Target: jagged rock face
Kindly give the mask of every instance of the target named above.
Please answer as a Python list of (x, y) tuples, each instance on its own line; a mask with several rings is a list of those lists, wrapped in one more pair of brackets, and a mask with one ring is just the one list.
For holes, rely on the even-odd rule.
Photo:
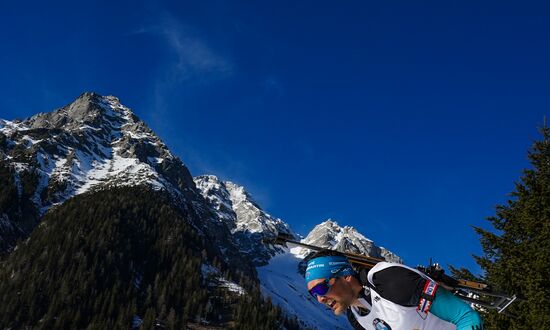
[(194, 187), (194, 183), (188, 170), (179, 159), (173, 156), (165, 145), (152, 131), (115, 97), (111, 96), (104, 97), (94, 93), (84, 93), (72, 103), (50, 113), (41, 113), (20, 122), (0, 121), (0, 129), (4, 142), (0, 149), (1, 160), (12, 165), (17, 177), (33, 172), (37, 177), (37, 184), (32, 200), (42, 214), (53, 205), (61, 203), (69, 197), (86, 191), (112, 185), (128, 185), (149, 184), (160, 189), (163, 188), (173, 193), (189, 195)]
[[(402, 259), (393, 253), (382, 247), (378, 247), (370, 240), (358, 232), (355, 228), (347, 226), (341, 227), (335, 222), (329, 219), (315, 227), (302, 242), (307, 244), (319, 246), (324, 248), (347, 252), (362, 254), (373, 257), (385, 259), (387, 261), (402, 263)], [(300, 254), (305, 255), (311, 251), (307, 249), (301, 249)]]
[(269, 244), (265, 244), (265, 241), (275, 238), (279, 232), (295, 236), (295, 235), (287, 224), (280, 219), (273, 217), (265, 212), (261, 208), (250, 196), (243, 187), (228, 181), (222, 181), (213, 175), (197, 176), (195, 180), (197, 186), (215, 214), (218, 221), (225, 223), (231, 231), (234, 243), (239, 247), (241, 253), (247, 256), (256, 265), (264, 265), (274, 255), (283, 251), (280, 247)]

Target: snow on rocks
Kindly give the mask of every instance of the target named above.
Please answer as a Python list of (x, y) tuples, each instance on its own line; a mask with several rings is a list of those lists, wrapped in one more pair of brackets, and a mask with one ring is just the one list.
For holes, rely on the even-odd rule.
[[(352, 227), (347, 226), (343, 227), (339, 226), (338, 223), (330, 219), (316, 226), (301, 242), (307, 244), (335, 250), (356, 253), (378, 258), (382, 258), (388, 261), (393, 262), (402, 263), (402, 259), (393, 253), (382, 247), (375, 245), (373, 241), (367, 238)], [(298, 253), (304, 256), (311, 252), (309, 249), (301, 248)]]
[(233, 241), (241, 253), (249, 258), (255, 266), (264, 264), (274, 255), (283, 251), (280, 247), (263, 243), (265, 239), (272, 239), (276, 237), (279, 232), (286, 233), (292, 236), (295, 235), (287, 224), (280, 219), (273, 217), (264, 211), (251, 197), (243, 187), (228, 181), (223, 181), (212, 175), (203, 175), (194, 178), (197, 187), (209, 205), (212, 212), (216, 215), (211, 221), (220, 222), (227, 226), (231, 232)]
[(49, 113), (40, 113), (22, 121), (0, 120), (0, 132), (7, 142), (0, 146), (0, 153), (9, 166), (15, 170), (16, 183), (22, 175), (31, 173), (37, 178), (32, 200), (41, 214), (48, 210), (51, 206), (56, 205), (77, 194), (105, 186), (148, 185), (156, 189), (164, 189), (175, 195), (180, 196), (184, 187), (175, 186), (183, 181), (177, 178), (172, 181), (163, 170), (163, 166), (174, 169), (174, 165), (184, 167), (183, 163), (174, 157), (162, 141), (137, 117), (114, 96), (102, 96), (95, 93), (84, 93), (69, 105)]
[(207, 284), (208, 286), (212, 286), (224, 289), (228, 291), (233, 292), (239, 295), (246, 295), (246, 290), (239, 285), (233, 282), (228, 280), (224, 277), (222, 275), (219, 269), (211, 265), (207, 264), (201, 264), (201, 274), (203, 279)]

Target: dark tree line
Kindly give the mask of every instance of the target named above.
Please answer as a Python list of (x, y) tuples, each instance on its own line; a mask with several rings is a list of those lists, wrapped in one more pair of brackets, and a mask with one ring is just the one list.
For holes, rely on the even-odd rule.
[[(124, 187), (100, 191), (77, 196), (47, 213), (27, 240), (18, 244), (17, 249), (0, 262), (0, 328), (50, 328), (63, 329), (86, 328), (130, 328), (139, 324), (142, 329), (160, 328), (181, 329), (190, 323), (207, 323), (225, 328), (262, 329), (298, 328), (297, 321), (284, 318), (280, 309), (262, 297), (255, 280), (223, 263), (212, 253), (208, 242), (189, 225), (183, 211), (173, 206), (168, 196), (142, 187)], [(216, 265), (230, 279), (241, 284), (247, 292), (244, 296), (214, 287), (208, 287), (201, 275), (201, 265), (205, 262)]]
[(38, 177), (36, 173), (31, 170), (25, 170), (20, 172), (18, 176), (19, 189), (16, 183), (14, 170), (10, 168), (0, 158), (0, 217), (7, 216), (15, 226), (13, 227), (0, 226), (0, 236), (2, 239), (0, 242), (0, 257), (8, 254), (18, 238), (25, 237), (32, 229), (35, 225), (38, 219), (38, 213), (31, 199), (38, 183)]

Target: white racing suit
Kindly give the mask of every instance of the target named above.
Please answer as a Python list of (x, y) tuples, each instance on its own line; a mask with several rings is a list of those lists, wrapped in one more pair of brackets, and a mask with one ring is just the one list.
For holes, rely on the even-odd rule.
[[(437, 287), (429, 277), (415, 269), (396, 263), (381, 262), (376, 265), (366, 274), (361, 274), (360, 279), (365, 287), (359, 301), (364, 308), (353, 306), (348, 309), (348, 318), (353, 326), (357, 329), (392, 330), (481, 330), (482, 324), (478, 314), (465, 303), (444, 289)], [(430, 292), (426, 288), (431, 285), (435, 286), (427, 309), (422, 298), (427, 296), (423, 293)]]

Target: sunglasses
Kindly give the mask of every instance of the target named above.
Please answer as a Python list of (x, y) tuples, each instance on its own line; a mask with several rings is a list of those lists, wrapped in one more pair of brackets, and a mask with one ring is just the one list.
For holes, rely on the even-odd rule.
[(315, 298), (317, 298), (317, 296), (323, 296), (327, 294), (330, 290), (332, 286), (329, 282), (331, 278), (327, 279), (324, 280), (324, 281), (317, 284), (309, 290), (308, 290), (311, 295)]
[[(331, 278), (325, 279), (324, 281), (317, 284), (309, 290), (307, 291), (315, 298), (317, 298), (317, 296), (323, 296), (327, 294), (330, 290), (332, 286), (336, 283), (338, 277), (333, 277), (336, 279), (334, 283), (333, 284), (329, 284)], [(334, 274), (338, 274), (341, 271), (349, 267), (345, 266), (341, 268), (334, 272)]]

